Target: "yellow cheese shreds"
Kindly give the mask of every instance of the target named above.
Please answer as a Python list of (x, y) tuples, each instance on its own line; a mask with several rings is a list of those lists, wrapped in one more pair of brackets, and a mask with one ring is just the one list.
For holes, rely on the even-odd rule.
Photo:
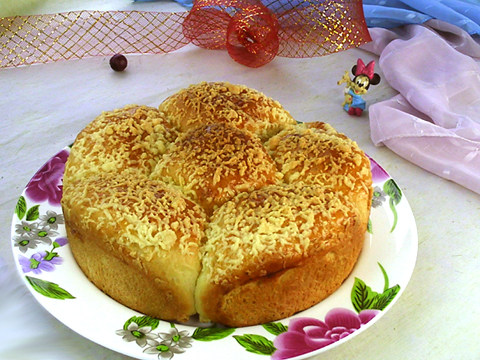
[(355, 142), (349, 139), (345, 135), (337, 133), (330, 125), (323, 123), (313, 123), (313, 124), (290, 126), (271, 138), (266, 143), (266, 147), (283, 175), (285, 182), (290, 183), (299, 181), (331, 187), (344, 191), (353, 191), (358, 187), (371, 187), (371, 176), (369, 168), (369, 160)]
[(150, 177), (173, 183), (183, 189), (183, 192), (205, 207), (208, 214), (212, 210), (214, 205), (219, 205), (242, 191), (249, 191), (276, 182), (278, 177), (277, 170), (275, 165), (258, 138), (247, 132), (222, 123), (207, 125), (201, 125), (194, 129), (183, 134), (162, 158)]
[(153, 107), (131, 105), (124, 108), (101, 114), (80, 133), (75, 142), (67, 165), (65, 177), (67, 181), (86, 177), (95, 174), (107, 172), (120, 172), (133, 170), (138, 173), (149, 174), (157, 162), (159, 157), (167, 150), (168, 146), (177, 137), (176, 133), (166, 121), (162, 113)]
[[(230, 281), (234, 282), (246, 274), (253, 277), (266, 275), (266, 269), (272, 268), (279, 271), (293, 261), (297, 261), (313, 252), (327, 248), (355, 216), (353, 204), (342, 196), (337, 196), (330, 192), (325, 192), (320, 186), (299, 184), (283, 185), (267, 186), (249, 193), (243, 193), (216, 209), (211, 218), (206, 231), (207, 241), (202, 250), (204, 271), (210, 272), (214, 282), (219, 283)], [(328, 232), (338, 232), (335, 236)]]
[(101, 234), (104, 241), (120, 244), (132, 250), (131, 256), (139, 255), (148, 260), (156, 254), (160, 256), (167, 256), (169, 250), (176, 246), (185, 254), (196, 253), (204, 236), (205, 213), (200, 207), (163, 183), (158, 181), (112, 174), (106, 175), (78, 181), (67, 189), (63, 203), (68, 206), (69, 212), (87, 212), (81, 218), (84, 223), (80, 228), (93, 228), (96, 232)]
[[(325, 250), (340, 241), (346, 228), (359, 219), (359, 211), (368, 215), (371, 198), (371, 177), (368, 159), (354, 142), (325, 123), (298, 124), (281, 105), (258, 91), (236, 84), (203, 82), (184, 89), (165, 100), (158, 109), (133, 105), (100, 115), (78, 135), (66, 165), (63, 204), (66, 218), (80, 221), (79, 229), (94, 232), (108, 242), (116, 243), (129, 250), (131, 256), (149, 259), (156, 255), (168, 256), (170, 250), (177, 247), (185, 254), (195, 254), (201, 250), (204, 268), (216, 284), (261, 276), (293, 266), (313, 253)], [(361, 202), (347, 195), (360, 190), (366, 194)]]
[(238, 128), (247, 130), (264, 139), (273, 135), (285, 124), (292, 124), (296, 122), (287, 111), (277, 102), (258, 91), (245, 86), (216, 82), (211, 83), (203, 82), (188, 87), (169, 97), (159, 107), (176, 127), (183, 131), (193, 128), (201, 124), (209, 124), (222, 122), (227, 123)]

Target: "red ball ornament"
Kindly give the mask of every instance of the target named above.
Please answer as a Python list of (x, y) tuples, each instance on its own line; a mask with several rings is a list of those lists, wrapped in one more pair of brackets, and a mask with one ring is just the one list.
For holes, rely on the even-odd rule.
[(120, 72), (125, 70), (128, 64), (128, 62), (125, 56), (121, 54), (116, 54), (111, 57), (109, 62), (110, 66), (114, 71), (118, 71)]

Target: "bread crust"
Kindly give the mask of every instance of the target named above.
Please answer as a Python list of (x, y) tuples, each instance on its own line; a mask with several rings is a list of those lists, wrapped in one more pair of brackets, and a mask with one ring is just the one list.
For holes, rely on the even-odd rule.
[[(127, 252), (123, 249), (106, 246), (98, 241), (99, 237), (95, 237), (91, 234), (84, 238), (70, 222), (67, 226), (67, 234), (72, 252), (77, 263), (84, 273), (96, 287), (115, 300), (132, 309), (157, 318), (176, 321), (188, 321), (189, 317), (197, 312), (189, 293), (186, 294), (184, 290), (173, 286), (168, 282), (159, 280), (165, 276), (151, 268), (158, 268), (169, 269), (171, 262), (167, 259), (155, 259), (143, 262), (136, 261), (132, 258), (118, 255)], [(182, 279), (189, 275), (182, 273)], [(180, 255), (172, 254), (172, 258)]]
[(357, 206), (361, 213), (361, 221), (367, 223), (370, 213), (371, 201), (373, 193), (371, 172), (369, 160), (355, 142), (344, 135), (339, 133), (330, 125), (323, 122), (313, 122), (294, 126), (289, 126), (268, 140), (265, 145), (283, 176), (283, 182), (288, 183), (303, 183), (320, 185), (335, 192), (347, 195)]
[[(350, 273), (362, 249), (366, 228), (356, 207), (346, 196), (339, 196), (316, 185), (295, 184), (265, 187), (244, 196), (239, 196), (215, 211), (207, 228), (207, 241), (203, 249), (203, 268), (196, 286), (196, 304), (201, 320), (218, 322), (232, 326), (244, 326), (273, 321), (292, 315), (317, 303), (337, 289)], [(281, 229), (273, 224), (280, 224), (285, 225)], [(258, 220), (263, 218), (263, 224)]]
[(290, 316), (319, 302), (337, 289), (350, 273), (362, 249), (369, 216), (372, 193), (369, 161), (357, 144), (325, 123), (298, 124), (280, 104), (255, 90), (242, 86), (219, 82), (195, 84), (169, 97), (157, 108), (133, 105), (101, 114), (78, 135), (66, 164), (62, 204), (67, 234), (73, 255), (83, 272), (97, 287), (122, 304), (151, 316), (170, 321), (187, 321), (191, 315), (199, 314), (201, 321), (212, 321), (235, 327), (264, 323)]
[(149, 178), (160, 179), (181, 188), (183, 193), (189, 194), (210, 215), (213, 209), (241, 192), (250, 191), (276, 182), (279, 174), (274, 163), (258, 138), (250, 133), (223, 123), (217, 123), (208, 125), (201, 125), (182, 134), (159, 161)]
[(352, 271), (363, 246), (364, 232), (358, 231), (356, 240), (347, 245), (346, 243), (330, 250), (318, 253), (300, 262), (296, 266), (254, 279), (233, 287), (228, 287), (212, 284), (206, 284), (203, 296), (199, 294), (203, 280), (201, 276), (197, 286), (197, 307), (203, 311), (203, 319), (235, 327), (247, 326), (271, 322), (291, 316), (318, 303), (336, 291)]
[(94, 284), (108, 295), (127, 306), (152, 316), (168, 320), (185, 321), (196, 312), (193, 296), (196, 281), (200, 268), (199, 248), (203, 240), (205, 215), (202, 209), (179, 193), (158, 182), (144, 178), (135, 180), (120, 174), (104, 174), (104, 175), (73, 182), (62, 198), (62, 203), (69, 242), (73, 254), (81, 269)]
[(179, 91), (163, 101), (159, 108), (168, 118), (177, 129), (184, 132), (203, 124), (226, 123), (240, 129), (248, 131), (263, 139), (270, 137), (277, 132), (286, 124), (295, 124), (296, 122), (287, 110), (278, 102), (266, 96), (259, 91), (240, 85), (231, 84), (226, 82), (202, 82), (197, 84), (193, 84), (186, 88)]
[(167, 121), (163, 113), (156, 108), (131, 104), (120, 109), (104, 112), (85, 127), (78, 135), (74, 142), (75, 146), (70, 153), (64, 175), (64, 185), (68, 187), (68, 182), (102, 173), (132, 173), (132, 176), (146, 176), (151, 172), (163, 153), (167, 150), (167, 146), (177, 137), (177, 132)]

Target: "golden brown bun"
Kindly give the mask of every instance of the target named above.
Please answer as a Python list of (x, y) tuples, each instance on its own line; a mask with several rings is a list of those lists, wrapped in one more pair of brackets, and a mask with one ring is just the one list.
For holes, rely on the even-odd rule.
[(369, 160), (354, 142), (325, 123), (298, 124), (279, 103), (252, 89), (226, 83), (201, 83), (182, 90), (165, 100), (158, 109), (132, 105), (100, 115), (78, 135), (66, 165), (62, 204), (67, 232), (73, 255), (88, 278), (107, 294), (123, 304), (153, 317), (175, 321), (186, 321), (190, 315), (198, 313), (202, 321), (215, 321), (231, 326), (244, 326), (278, 320), (314, 305), (336, 290), (351, 271), (361, 251), (368, 220), (372, 193)]
[(207, 241), (203, 249), (202, 271), (198, 280), (195, 293), (197, 310), (201, 320), (218, 322), (232, 326), (245, 326), (268, 322), (283, 318), (314, 305), (337, 289), (351, 271), (362, 248), (366, 225), (361, 223), (358, 209), (347, 197), (328, 191), (317, 185), (292, 184), (267, 186), (249, 193), (242, 193), (215, 211), (206, 229)]
[(369, 160), (354, 141), (339, 133), (331, 125), (321, 122), (315, 122), (288, 127), (267, 141), (266, 147), (284, 177), (284, 182), (289, 183), (302, 182), (308, 184), (318, 184), (337, 193), (342, 193), (348, 196), (361, 210), (362, 222), (367, 222), (370, 212), (372, 193), (372, 180)]
[(75, 141), (75, 150), (71, 152), (65, 169), (64, 182), (87, 177), (96, 174), (108, 172), (120, 173), (125, 172), (138, 172), (142, 174), (149, 174), (170, 142), (176, 138), (176, 133), (159, 110), (151, 107), (133, 105), (129, 105), (123, 108), (103, 113), (82, 130)]
[(285, 124), (296, 124), (295, 120), (278, 102), (253, 89), (240, 85), (236, 85), (224, 82), (202, 82), (181, 90), (168, 98), (158, 108), (165, 113), (174, 126), (182, 131), (186, 131), (202, 124), (225, 123), (251, 132), (263, 139), (273, 135)]
[(257, 137), (249, 133), (223, 123), (207, 125), (201, 125), (183, 134), (162, 158), (150, 177), (180, 186), (184, 193), (188, 194), (206, 210), (207, 214), (211, 214), (214, 207), (220, 205), (240, 192), (250, 191), (276, 182), (277, 172), (276, 166)]
[(157, 181), (110, 173), (99, 176), (74, 181), (63, 195), (62, 202), (68, 238), (73, 254), (82, 270), (95, 285), (112, 297), (127, 306), (155, 317), (170, 320), (186, 321), (192, 315), (196, 313), (193, 298), (195, 284), (200, 270), (199, 249), (204, 236), (205, 213), (201, 208), (178, 192)]

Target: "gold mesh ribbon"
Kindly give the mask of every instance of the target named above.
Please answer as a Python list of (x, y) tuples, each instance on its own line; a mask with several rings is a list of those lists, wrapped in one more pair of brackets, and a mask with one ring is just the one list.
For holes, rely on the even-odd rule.
[[(131, 54), (155, 54), (172, 52), (190, 43), (212, 49), (212, 45), (204, 41), (212, 30), (215, 36), (215, 48), (242, 47), (233, 51), (249, 57), (248, 63), (240, 57), (231, 56), (237, 61), (249, 66), (260, 66), (269, 61), (276, 55), (287, 57), (314, 57), (358, 46), (370, 40), (363, 13), (361, 0), (269, 0), (267, 4), (258, 0), (207, 0), (193, 8), (191, 12), (90, 11), (77, 11), (57, 14), (22, 16), (0, 18), (0, 68), (90, 57), (112, 55), (116, 53)], [(275, 40), (278, 44), (273, 47), (264, 41), (263, 32), (271, 34), (272, 30), (264, 29), (269, 24), (275, 24)], [(252, 22), (251, 7), (262, 8), (259, 19), (272, 18), (265, 24)], [(261, 52), (265, 55), (262, 46), (269, 46), (276, 51), (257, 61)], [(232, 23), (237, 25), (232, 39), (227, 30)], [(208, 32), (198, 35), (192, 32), (192, 28)], [(220, 23), (224, 25), (225, 29), (218, 29)], [(218, 39), (220, 33), (224, 38)], [(251, 44), (258, 40), (259, 44)]]
[(182, 33), (182, 23), (187, 13), (166, 12), (108, 11), (80, 11), (46, 15), (19, 16), (0, 19), (1, 44), (0, 57), (0, 67), (8, 67), (38, 63), (45, 63), (60, 60), (78, 59), (87, 57), (111, 55), (117, 53), (166, 53), (176, 50), (189, 43)]

